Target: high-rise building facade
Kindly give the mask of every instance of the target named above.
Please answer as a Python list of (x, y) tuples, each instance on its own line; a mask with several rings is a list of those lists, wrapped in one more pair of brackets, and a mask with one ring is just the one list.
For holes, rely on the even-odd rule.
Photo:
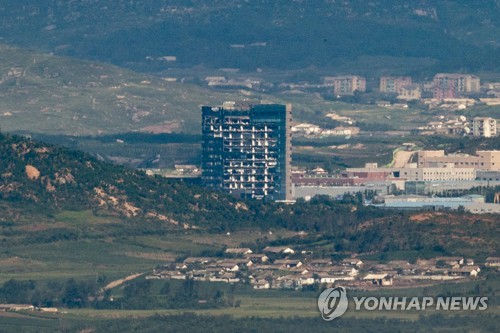
[(241, 103), (227, 102), (221, 107), (202, 106), (202, 181), (207, 186), (221, 189), (238, 197), (277, 200), (288, 200), (292, 198), (291, 172), (291, 105), (265, 104), (246, 102)]

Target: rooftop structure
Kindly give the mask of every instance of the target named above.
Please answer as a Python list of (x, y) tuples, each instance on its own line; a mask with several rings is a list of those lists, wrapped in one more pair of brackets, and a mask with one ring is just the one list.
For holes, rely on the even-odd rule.
[(453, 154), (445, 155), (444, 150), (423, 150), (418, 152), (418, 167), (425, 167), (438, 166), (452, 163), (455, 168), (474, 168), (478, 170), (496, 171), (500, 171), (500, 151), (493, 150), (489, 151), (477, 151), (475, 156), (466, 154)]

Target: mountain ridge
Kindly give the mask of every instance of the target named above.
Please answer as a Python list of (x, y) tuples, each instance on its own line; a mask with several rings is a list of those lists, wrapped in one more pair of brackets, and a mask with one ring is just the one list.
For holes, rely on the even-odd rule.
[[(500, 69), (498, 60), (491, 56), (498, 52), (500, 27), (500, 4), (496, 1), (467, 2), (450, 0), (432, 1), (365, 1), (359, 0), (337, 1), (328, 0), (318, 1), (239, 1), (217, 0), (182, 1), (163, 0), (159, 1), (142, 0), (106, 2), (101, 0), (86, 2), (53, 0), (47, 5), (40, 5), (32, 1), (6, 4), (0, 10), (0, 34), (7, 43), (80, 58), (110, 62), (121, 66), (149, 71), (178, 67), (205, 65), (209, 67), (237, 67), (252, 69), (259, 67), (284, 68), (302, 68), (310, 66), (332, 66), (346, 60), (355, 61), (356, 57), (367, 55), (390, 55), (403, 58), (411, 56), (436, 58), (442, 70), (457, 70)], [(165, 57), (176, 56), (175, 62), (145, 60)]]

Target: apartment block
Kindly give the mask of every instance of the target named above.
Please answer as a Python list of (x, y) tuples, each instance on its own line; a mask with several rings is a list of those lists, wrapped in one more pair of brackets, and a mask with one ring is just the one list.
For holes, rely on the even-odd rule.
[(249, 198), (279, 200), (288, 200), (292, 198), (291, 172), (291, 105), (266, 104), (247, 102), (227, 102), (218, 107), (202, 106), (202, 182), (207, 186), (220, 189), (241, 198)]
[(380, 78), (380, 89), (379, 87), (380, 92), (387, 93), (399, 93), (402, 87), (403, 88), (404, 87), (412, 84), (412, 80), (411, 77), (407, 76), (391, 77), (393, 76), (385, 76)]
[(477, 117), (473, 119), (473, 135), (477, 137), (493, 137), (497, 136), (497, 120), (490, 117)]
[(433, 83), (433, 90), (434, 98), (441, 100), (451, 98), (455, 98), (459, 97), (465, 93), (471, 93), (480, 91), (480, 78), (474, 75), (468, 74), (455, 74), (439, 73), (434, 76)]
[(399, 99), (406, 100), (419, 100), (421, 97), (421, 89), (420, 85), (416, 84), (409, 84), (411, 85), (404, 86), (399, 89), (397, 98)]
[(338, 76), (325, 78), (325, 82), (333, 82), (334, 87), (333, 91), (335, 95), (354, 95), (354, 91), (365, 92), (366, 90), (366, 80), (364, 77), (353, 75), (348, 75), (346, 76)]

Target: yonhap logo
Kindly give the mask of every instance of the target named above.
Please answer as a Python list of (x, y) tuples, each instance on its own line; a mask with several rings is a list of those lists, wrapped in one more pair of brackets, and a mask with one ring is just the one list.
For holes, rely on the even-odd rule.
[(346, 290), (344, 287), (337, 287), (335, 288), (329, 288), (323, 291), (320, 295), (318, 299), (318, 307), (321, 313), (322, 317), (325, 321), (330, 321), (336, 318), (342, 316), (346, 312), (348, 305), (348, 300)]
[[(485, 311), (488, 307), (488, 297), (476, 296), (448, 296), (426, 297), (382, 296), (376, 297), (372, 296), (364, 297), (352, 297), (354, 304), (352, 311), (424, 311), (428, 310), (443, 311)], [(349, 303), (345, 287), (339, 287), (333, 288), (328, 288), (321, 293), (318, 298), (318, 308), (324, 321), (330, 321), (343, 315), (346, 311)]]

